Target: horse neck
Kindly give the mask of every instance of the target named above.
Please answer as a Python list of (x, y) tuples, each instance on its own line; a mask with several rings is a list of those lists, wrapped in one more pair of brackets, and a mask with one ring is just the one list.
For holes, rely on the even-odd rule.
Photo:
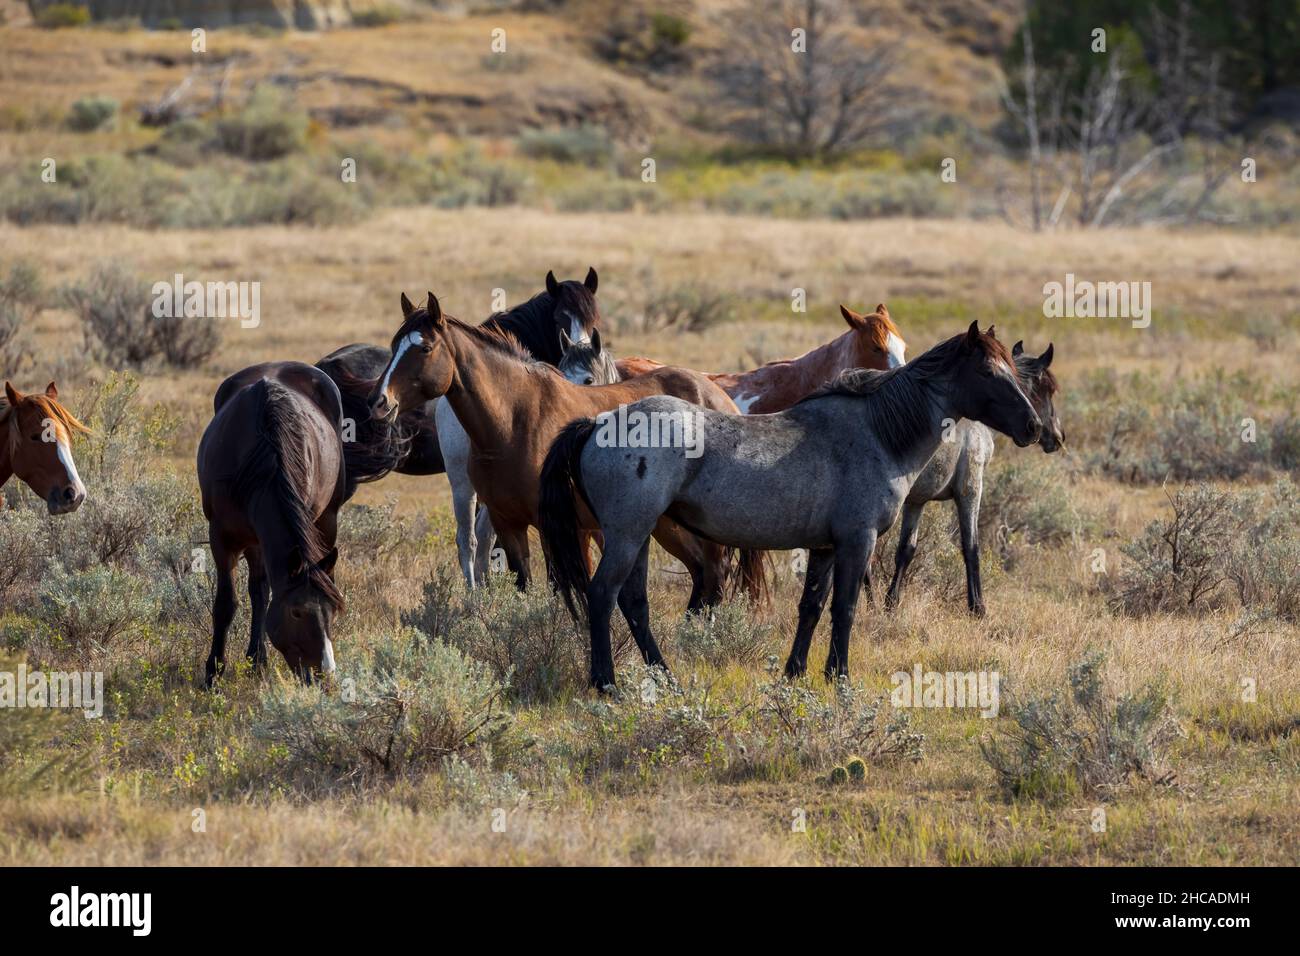
[(750, 373), (763, 375), (780, 374), (788, 377), (794, 383), (807, 383), (805, 394), (822, 383), (831, 380), (840, 372), (858, 365), (854, 351), (852, 337), (854, 333), (850, 330), (830, 342), (822, 344), (795, 358), (786, 361), (770, 363)]
[(445, 338), (450, 346), (455, 366), (455, 373), (446, 397), (473, 443), (481, 448), (510, 443), (514, 411), (534, 389), (530, 371), (523, 361), (473, 339), (470, 332), (449, 324)]
[(962, 418), (955, 408), (956, 403), (952, 393), (951, 380), (943, 374), (925, 374), (915, 365), (895, 371), (893, 380), (882, 386), (882, 390), (904, 387), (905, 382), (920, 386), (920, 394), (910, 402), (914, 406), (923, 403), (921, 425), (901, 449), (890, 451), (905, 473), (914, 477), (922, 471), (946, 436)]

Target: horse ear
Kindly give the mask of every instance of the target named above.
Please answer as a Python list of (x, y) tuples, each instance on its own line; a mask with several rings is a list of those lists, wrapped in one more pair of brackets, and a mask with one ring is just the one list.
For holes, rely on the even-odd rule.
[(14, 389), (10, 382), (6, 380), (5, 385), (5, 396), (10, 406), (16, 406), (19, 402), (22, 396), (16, 389)]
[(1042, 368), (1046, 369), (1051, 364), (1054, 353), (1054, 347), (1053, 343), (1049, 343), (1049, 345), (1045, 351), (1039, 358), (1039, 362)]
[(598, 277), (594, 267), (589, 267), (589, 270), (584, 280), (584, 284), (588, 291), (593, 295), (596, 293), (598, 284)]
[(593, 353), (598, 356), (601, 352), (601, 343), (600, 334), (598, 329), (593, 329), (591, 333), (590, 340)]
[(887, 319), (890, 317), (888, 309), (884, 303), (878, 303), (875, 311), (877, 315)]
[(439, 303), (435, 295), (430, 290), (427, 294), (427, 302), (426, 309), (431, 325), (435, 328), (441, 328), (443, 325), (443, 314)]
[(1020, 356), (1023, 352), (1023, 340), (1019, 340), (1013, 345), (1012, 352), (1013, 357)]
[(414, 307), (411, 301), (403, 291), (401, 294), (401, 306), (404, 319), (409, 318), (414, 311)]
[(338, 557), (338, 549), (333, 547), (318, 563), (319, 569), (328, 575), (332, 576)]
[(971, 323), (967, 331), (965, 338), (966, 344), (975, 347), (979, 345), (981, 340), (981, 335), (977, 320)]
[(995, 331), (995, 327), (992, 324), (987, 331), (987, 335), (991, 338), (996, 338)]
[(51, 381), (47, 386), (45, 393), (46, 396), (53, 399), (57, 399), (58, 395), (58, 390), (54, 381)]
[(558, 297), (559, 293), (559, 284), (552, 270), (547, 272), (546, 279), (546, 289), (548, 293), (554, 297)]
[(562, 350), (567, 351), (573, 346), (572, 340), (564, 329), (560, 329), (559, 333)]
[(842, 316), (851, 329), (858, 330), (863, 326), (863, 321), (862, 317), (842, 304), (839, 307)]

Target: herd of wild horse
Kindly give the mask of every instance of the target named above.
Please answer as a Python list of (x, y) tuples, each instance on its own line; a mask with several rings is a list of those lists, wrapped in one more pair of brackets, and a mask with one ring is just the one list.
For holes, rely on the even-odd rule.
[[(226, 637), (236, 608), (235, 573), (241, 556), (247, 564), (251, 611), (250, 660), (264, 665), (266, 636), (304, 681), (335, 668), (331, 627), (344, 602), (335, 582), (337, 513), (359, 485), (395, 472), (417, 475), (446, 473), (452, 485), (460, 567), (470, 588), (483, 579), (494, 538), (520, 588), (529, 584), (529, 528), (538, 529), (551, 584), (590, 631), (592, 685), (601, 689), (615, 683), (609, 624), (616, 603), (647, 664), (667, 666), (650, 629), (647, 581), (651, 537), (691, 574), (690, 612), (716, 604), (730, 585), (759, 600), (767, 594), (765, 552), (805, 548), (808, 556), (787, 676), (803, 675), (813, 633), (829, 596), (833, 631), (824, 673), (831, 679), (847, 673), (849, 638), (859, 591), (871, 593), (870, 562), (878, 537), (903, 518), (886, 607), (897, 605), (926, 502), (951, 499), (957, 508), (970, 611), (983, 614), (977, 531), (984, 468), (993, 450), (992, 430), (1052, 453), (1064, 440), (1054, 408), (1053, 346), (1035, 358), (1018, 343), (1010, 350), (976, 324), (907, 362), (903, 337), (883, 304), (867, 315), (840, 307), (848, 331), (802, 356), (738, 374), (705, 374), (640, 358), (615, 360), (601, 340), (596, 271), (581, 281), (559, 281), (549, 272), (544, 292), (475, 326), (444, 313), (432, 292), (420, 308), (401, 295), (402, 321), (389, 347), (349, 344), (311, 365), (285, 360), (246, 367), (220, 384), (196, 460), (216, 577), (212, 645), (204, 674), (210, 685), (224, 669)], [(52, 382), (44, 395), (22, 395), (8, 385), (0, 414), (0, 485), (14, 473), (45, 499), (51, 514), (75, 510), (86, 494), (71, 457), (71, 435), (85, 429), (60, 405)], [(693, 428), (697, 442), (592, 440), (609, 415), (634, 415)], [(593, 574), (590, 544), (601, 552)]]

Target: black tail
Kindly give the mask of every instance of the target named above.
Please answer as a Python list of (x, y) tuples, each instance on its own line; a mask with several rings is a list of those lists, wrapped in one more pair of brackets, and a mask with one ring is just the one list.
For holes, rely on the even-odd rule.
[(593, 419), (578, 419), (565, 426), (550, 448), (541, 471), (539, 497), (540, 535), (550, 580), (575, 619), (585, 619), (587, 614), (588, 565), (579, 538), (579, 518), (575, 496), (580, 494), (589, 507), (581, 477), (579, 456), (597, 425)]

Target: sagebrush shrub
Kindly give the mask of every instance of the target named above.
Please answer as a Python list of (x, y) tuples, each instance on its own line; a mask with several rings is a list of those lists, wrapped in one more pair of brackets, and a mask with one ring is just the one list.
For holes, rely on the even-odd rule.
[(449, 564), (440, 565), (425, 583), (420, 604), (401, 615), (403, 623), (461, 650), (470, 658), (486, 664), (498, 681), (508, 682), (512, 698), (528, 702), (549, 701), (575, 692), (586, 686), (587, 644), (565, 609), (546, 585), (537, 582), (524, 593), (517, 590), (511, 575), (490, 575), (483, 585), (468, 593), (461, 587), (459, 572)]
[(66, 292), (69, 303), (82, 322), (83, 339), (88, 352), (104, 363), (117, 368), (143, 368), (158, 359), (173, 367), (188, 368), (202, 363), (217, 349), (221, 340), (219, 327), (212, 317), (154, 316), (151, 287), (134, 277), (120, 262), (105, 262), (96, 266), (88, 280), (69, 287)]
[(774, 630), (774, 624), (757, 621), (750, 612), (747, 601), (733, 598), (705, 611), (684, 616), (678, 620), (672, 644), (687, 657), (721, 667), (729, 663), (750, 664), (762, 658)]
[(494, 678), (488, 666), (472, 660), (452, 646), (408, 630), (375, 645), (368, 654), (343, 654), (339, 670), (328, 688), (287, 681), (273, 683), (262, 695), (262, 710), (254, 731), (259, 737), (285, 749), (293, 769), (306, 783), (363, 782), (437, 769), (447, 757), (506, 758), (520, 743), (512, 738), (512, 718), (504, 706), (505, 685)]
[(979, 744), (984, 758), (997, 774), (999, 786), (1007, 798), (1055, 799), (1075, 795), (1110, 797), (1139, 780), (1160, 785), (1172, 784), (1176, 778), (1169, 765), (1169, 747), (1183, 732), (1162, 689), (1149, 685), (1135, 695), (1117, 695), (1106, 686), (1102, 672), (1105, 657), (1093, 652), (1071, 667), (1068, 674), (1069, 693), (1055, 693), (1019, 703), (1004, 686), (1002, 699), (1015, 725), (999, 738), (988, 736)]
[(67, 125), (73, 130), (79, 132), (91, 132), (99, 129), (112, 121), (118, 110), (118, 102), (114, 98), (103, 96), (87, 96), (74, 101), (67, 116)]

